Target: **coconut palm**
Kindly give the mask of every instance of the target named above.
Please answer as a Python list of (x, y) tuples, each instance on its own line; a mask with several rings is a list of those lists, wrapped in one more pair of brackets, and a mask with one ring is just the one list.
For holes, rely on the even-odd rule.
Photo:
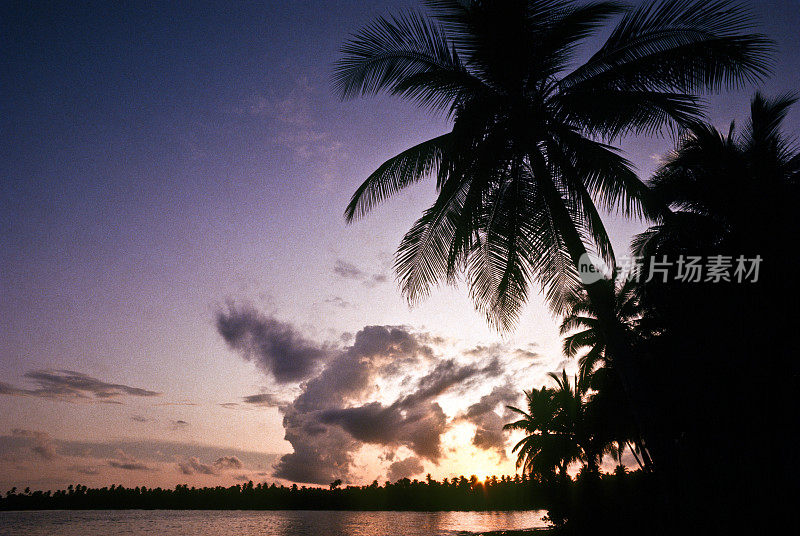
[[(411, 147), (380, 165), (354, 193), (345, 213), (348, 222), (363, 216), (384, 199), (428, 176), (436, 176), (437, 199), (403, 237), (395, 263), (403, 293), (412, 304), (428, 294), (434, 283), (456, 281), (463, 273), (476, 306), (496, 328), (508, 329), (514, 325), (534, 281), (543, 288), (553, 312), (563, 314), (569, 297), (581, 288), (577, 270), (593, 250), (613, 266), (613, 251), (597, 208), (656, 219), (661, 211), (624, 157), (610, 143), (624, 135), (653, 133), (698, 119), (702, 107), (696, 93), (759, 80), (767, 73), (769, 40), (750, 31), (749, 14), (740, 4), (727, 0), (666, 0), (630, 10), (615, 2), (579, 3), (567, 0), (428, 0), (433, 17), (411, 14), (379, 19), (346, 42), (333, 79), (342, 98), (386, 92), (417, 103), (451, 119), (450, 131)], [(618, 332), (613, 313), (613, 299), (606, 284), (585, 285), (633, 406), (638, 408), (637, 375), (623, 334)], [(622, 16), (603, 45), (586, 61), (575, 68), (578, 46), (616, 15)]]
[[(693, 93), (760, 79), (765, 73), (769, 43), (763, 36), (748, 32), (748, 14), (739, 4), (726, 0), (670, 0), (629, 11), (616, 2), (594, 2), (583, 5), (563, 0), (523, 0), (489, 1), (430, 0), (433, 18), (412, 14), (378, 20), (355, 35), (345, 46), (335, 72), (335, 84), (343, 98), (386, 91), (447, 115), (452, 121), (452, 130), (410, 148), (385, 162), (356, 190), (346, 211), (348, 221), (361, 217), (382, 200), (427, 176), (435, 176), (439, 197), (406, 234), (398, 250), (396, 266), (404, 294), (412, 303), (421, 298), (439, 281), (453, 282), (464, 272), (475, 304), (500, 329), (513, 326), (534, 279), (545, 289), (554, 312), (562, 313), (572, 291), (580, 287), (576, 270), (590, 248), (613, 262), (613, 252), (595, 204), (631, 215), (655, 217), (659, 214), (648, 202), (648, 192), (623, 156), (597, 139), (609, 141), (626, 134), (651, 133), (671, 125), (684, 125), (700, 116), (702, 106)], [(614, 15), (624, 15), (607, 40), (589, 60), (573, 69), (578, 45)], [(589, 298), (598, 305), (610, 301), (601, 285), (587, 285)]]
[(567, 468), (573, 461), (581, 461), (590, 472), (597, 472), (601, 458), (606, 446), (596, 432), (596, 421), (592, 414), (591, 397), (587, 392), (587, 386), (576, 376), (571, 383), (566, 372), (559, 374), (553, 373), (548, 374), (556, 383), (555, 389), (545, 387), (526, 391), (527, 411), (511, 406), (507, 407), (523, 418), (503, 426), (505, 430), (521, 430), (527, 435), (514, 446), (513, 452), (517, 452), (517, 468), (522, 467), (525, 473), (547, 479), (553, 475), (556, 469), (562, 477), (566, 475)]
[(652, 178), (653, 193), (674, 209), (670, 218), (636, 237), (633, 243), (633, 250), (642, 255), (678, 254), (683, 252), (736, 250), (740, 253), (778, 253), (769, 262), (782, 262), (790, 251), (785, 247), (788, 234), (794, 232), (790, 216), (800, 194), (800, 152), (781, 131), (782, 124), (791, 105), (797, 100), (793, 97), (785, 96), (770, 100), (757, 93), (752, 101), (749, 122), (741, 134), (737, 134), (735, 124), (731, 123), (727, 133), (720, 132), (711, 125), (700, 122), (691, 126), (676, 150), (662, 164)]
[[(579, 357), (580, 372), (582, 376), (589, 377), (599, 366), (603, 366), (613, 359), (612, 355), (607, 355), (605, 333), (600, 324), (591, 301), (586, 291), (582, 290), (568, 298), (565, 315), (560, 323), (560, 334), (564, 336), (563, 347), (564, 354), (571, 358), (578, 356), (584, 349), (589, 349)], [(612, 309), (619, 328), (632, 341), (641, 335), (639, 323), (641, 316), (639, 304), (638, 282), (632, 277), (622, 276), (602, 280), (602, 284), (609, 286), (608, 292), (613, 298)]]

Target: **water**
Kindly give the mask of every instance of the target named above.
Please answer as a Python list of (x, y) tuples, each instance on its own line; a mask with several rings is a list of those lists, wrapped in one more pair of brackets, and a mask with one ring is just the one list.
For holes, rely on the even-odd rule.
[(108, 535), (161, 536), (246, 536), (251, 535), (270, 536), (439, 536), (507, 530), (520, 530), (547, 527), (542, 518), (544, 511), (501, 512), (365, 512), (343, 511), (159, 511), (124, 510), (120, 511), (46, 511), (0, 512), (0, 535), (31, 536), (104, 536)]

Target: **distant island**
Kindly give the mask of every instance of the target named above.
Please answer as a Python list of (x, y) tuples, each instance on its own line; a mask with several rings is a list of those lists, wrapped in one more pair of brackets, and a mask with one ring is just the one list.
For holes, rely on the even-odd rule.
[[(480, 480), (474, 474), (471, 478), (461, 477), (436, 481), (429, 477), (421, 481), (406, 478), (380, 485), (376, 480), (371, 485), (342, 487), (341, 481), (335, 481), (326, 488), (249, 482), (228, 487), (219, 486), (198, 488), (179, 485), (172, 489), (116, 486), (91, 488), (81, 485), (70, 485), (67, 489), (54, 491), (38, 491), (10, 489), (0, 499), (0, 510), (97, 509), (127, 509), (288, 510), (387, 510), (440, 511), (533, 510), (551, 507), (552, 489), (537, 480), (522, 476), (495, 476)], [(634, 489), (643, 475), (638, 471), (629, 473), (603, 474), (600, 482), (609, 494), (617, 493), (621, 487)], [(564, 482), (573, 494), (581, 482), (581, 478)]]

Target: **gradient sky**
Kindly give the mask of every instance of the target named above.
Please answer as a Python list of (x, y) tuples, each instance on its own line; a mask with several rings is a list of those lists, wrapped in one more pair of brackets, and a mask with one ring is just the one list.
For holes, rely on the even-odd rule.
[[(503, 421), (497, 411), (523, 389), (543, 384), (546, 372), (562, 368), (556, 325), (537, 295), (533, 297), (516, 332), (501, 338), (474, 312), (463, 288), (443, 288), (413, 310), (402, 301), (391, 274), (392, 254), (401, 237), (434, 195), (430, 182), (411, 189), (353, 226), (345, 226), (342, 213), (352, 191), (379, 163), (408, 146), (445, 131), (447, 124), (388, 97), (339, 102), (330, 89), (331, 66), (344, 39), (375, 17), (415, 2), (297, 2), (254, 5), (175, 1), (147, 7), (138, 2), (2, 5), (0, 16), (3, 61), (0, 70), (0, 409), (0, 488), (23, 485), (48, 488), (78, 481), (88, 484), (228, 484), (241, 479), (320, 482), (333, 474), (355, 483), (402, 476), (507, 473), (515, 470), (492, 426)], [(775, 74), (761, 89), (770, 96), (800, 89), (800, 1), (758, 1), (760, 28), (778, 43)], [(721, 128), (736, 117), (742, 125), (752, 88), (710, 97), (709, 118)], [(631, 139), (622, 144), (645, 178), (671, 141)], [(607, 219), (619, 254), (643, 224)], [(375, 418), (398, 419), (393, 430), (374, 434), (367, 424)], [(786, 124), (800, 133), (798, 106)], [(363, 384), (331, 388), (362, 373)]]

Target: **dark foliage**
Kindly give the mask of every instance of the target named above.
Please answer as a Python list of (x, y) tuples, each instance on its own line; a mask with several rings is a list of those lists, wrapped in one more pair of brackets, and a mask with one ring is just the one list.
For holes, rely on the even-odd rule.
[(550, 494), (544, 485), (538, 481), (517, 475), (487, 478), (483, 483), (474, 476), (445, 479), (440, 482), (429, 478), (423, 481), (404, 479), (379, 485), (377, 481), (365, 486), (302, 487), (250, 482), (229, 487), (198, 488), (179, 485), (172, 489), (114, 486), (95, 489), (80, 485), (53, 492), (9, 490), (4, 497), (0, 497), (0, 510), (61, 509), (253, 509), (274, 510), (297, 509), (334, 510), (402, 510), (425, 511), (456, 510), (527, 510), (547, 507)]

